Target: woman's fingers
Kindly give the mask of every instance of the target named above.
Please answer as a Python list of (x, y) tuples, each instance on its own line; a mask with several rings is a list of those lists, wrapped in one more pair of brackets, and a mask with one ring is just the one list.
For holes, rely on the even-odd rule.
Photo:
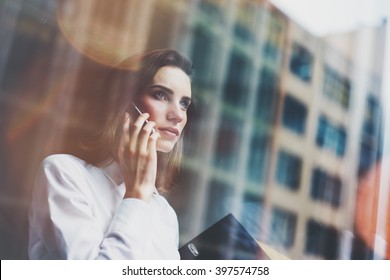
[(134, 159), (140, 156), (144, 158), (148, 155), (148, 141), (150, 136), (154, 130), (155, 122), (150, 121), (145, 124), (149, 115), (147, 113), (140, 115), (132, 125), (130, 125), (130, 117), (127, 112), (125, 115), (121, 138), (120, 137), (119, 148), (118, 153), (120, 153), (122, 157), (125, 156), (130, 157)]
[(147, 175), (147, 179), (149, 182), (153, 182), (153, 186), (154, 186), (156, 178), (157, 168), (157, 156), (156, 143), (158, 139), (161, 136), (156, 132), (155, 132), (148, 138), (147, 145), (146, 150), (147, 148), (147, 154), (145, 163), (148, 171)]
[(148, 153), (148, 155), (149, 161), (153, 162), (157, 162), (157, 153), (156, 144), (159, 137), (160, 139), (160, 134), (156, 132), (149, 137), (147, 145)]
[(126, 113), (124, 120), (119, 146), (118, 153), (119, 162), (125, 179), (126, 191), (126, 197), (136, 197), (148, 200), (155, 189), (155, 185), (157, 170), (157, 152), (156, 145), (157, 141), (160, 136), (157, 132), (153, 132), (154, 127), (156, 126), (155, 122), (150, 121), (145, 124), (146, 120), (150, 115), (146, 113), (141, 115), (131, 125), (130, 116)]
[(149, 113), (144, 113), (138, 117), (129, 130), (130, 137), (129, 142), (129, 146), (130, 156), (134, 156), (138, 154), (138, 146), (139, 146), (138, 142), (139, 134), (145, 123), (149, 117)]
[(139, 134), (138, 141), (138, 152), (141, 157), (146, 157), (148, 153), (148, 141), (156, 124), (154, 122), (150, 121), (143, 127)]

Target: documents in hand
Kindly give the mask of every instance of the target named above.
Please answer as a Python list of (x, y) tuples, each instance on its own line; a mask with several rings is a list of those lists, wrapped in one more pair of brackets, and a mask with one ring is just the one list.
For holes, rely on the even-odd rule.
[(211, 226), (187, 243), (182, 246), (179, 250), (181, 259), (194, 260), (261, 260), (270, 259), (270, 258), (243, 226), (232, 214), (229, 214)]

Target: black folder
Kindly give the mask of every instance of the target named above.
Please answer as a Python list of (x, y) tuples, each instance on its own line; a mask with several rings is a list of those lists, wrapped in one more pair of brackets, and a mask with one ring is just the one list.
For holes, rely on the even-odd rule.
[(182, 260), (263, 260), (270, 259), (267, 255), (261, 248), (256, 241), (247, 231), (242, 225), (232, 214), (229, 214), (208, 228), (190, 241), (178, 249)]

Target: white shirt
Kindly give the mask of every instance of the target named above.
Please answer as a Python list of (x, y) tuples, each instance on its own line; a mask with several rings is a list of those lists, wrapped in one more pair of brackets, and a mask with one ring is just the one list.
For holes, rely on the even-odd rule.
[(62, 154), (48, 156), (41, 164), (36, 178), (29, 215), (30, 228), (29, 237), (29, 258), (34, 259), (179, 259), (178, 246), (179, 241), (177, 216), (172, 208), (164, 198), (156, 192), (149, 203), (138, 199), (128, 198), (124, 199), (125, 187), (117, 163), (113, 163), (102, 170), (74, 156)]

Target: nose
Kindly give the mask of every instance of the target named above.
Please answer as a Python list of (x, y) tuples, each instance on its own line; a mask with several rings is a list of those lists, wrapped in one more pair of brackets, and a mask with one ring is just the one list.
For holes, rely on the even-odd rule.
[(170, 121), (174, 122), (176, 124), (182, 122), (186, 115), (186, 113), (180, 106), (179, 102), (172, 102), (169, 107), (167, 115), (167, 119)]

